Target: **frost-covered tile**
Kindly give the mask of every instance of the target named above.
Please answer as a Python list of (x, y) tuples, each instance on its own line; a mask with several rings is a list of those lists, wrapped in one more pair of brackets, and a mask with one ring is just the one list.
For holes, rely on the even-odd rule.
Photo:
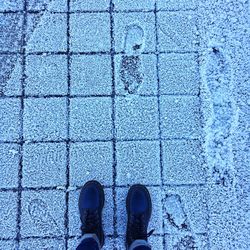
[(0, 177), (1, 175), (0, 182), (0, 188), (13, 188), (18, 186), (18, 175), (20, 152), (20, 146), (17, 144), (0, 144)]
[(149, 237), (148, 240), (149, 244), (150, 244), (152, 249), (164, 250), (163, 243), (163, 236), (157, 236), (153, 235)]
[(116, 146), (117, 154), (117, 182), (119, 185), (134, 184), (138, 183), (145, 184), (160, 184), (160, 153), (159, 142), (143, 141), (136, 141), (128, 142), (118, 142)]
[(52, 140), (59, 140), (66, 139), (67, 135), (67, 126), (66, 117), (67, 111), (66, 98), (29, 98), (24, 101), (24, 138), (27, 140), (37, 140), (41, 141)]
[(27, 36), (27, 52), (50, 52), (67, 51), (67, 18), (66, 14), (50, 13), (47, 12), (42, 14), (32, 14), (28, 15), (27, 22), (27, 26), (28, 31)]
[(0, 11), (16, 11), (23, 10), (24, 4), (24, 0), (5, 0), (0, 2)]
[(77, 249), (77, 248), (81, 241), (80, 236), (72, 238), (71, 237), (68, 241), (68, 249)]
[(165, 10), (174, 11), (181, 10), (192, 10), (196, 8), (198, 3), (198, 1), (192, 0), (157, 0), (157, 6), (158, 10)]
[(66, 207), (65, 200), (65, 194), (63, 191), (51, 190), (44, 191), (22, 191), (22, 201), (21, 224), (21, 236), (24, 237), (37, 236), (41, 237), (46, 236), (64, 236), (64, 216)]
[(113, 2), (115, 9), (116, 10), (120, 11), (121, 10), (153, 10), (155, 6), (155, 0), (143, 0), (137, 1), (129, 0), (123, 1), (125, 0), (114, 0)]
[(0, 51), (11, 52), (16, 52), (20, 51), (21, 47), (21, 40), (23, 32), (22, 33), (23, 20), (23, 16), (22, 14), (8, 13), (6, 14), (0, 14), (0, 29), (1, 33), (0, 40)]
[(0, 192), (0, 232), (1, 238), (15, 238), (16, 236), (16, 230), (17, 222), (16, 218), (17, 214), (17, 193), (11, 192)]
[(93, 10), (97, 11), (101, 11), (108, 10), (108, 9), (110, 5), (110, 0), (93, 0), (89, 1), (83, 0), (71, 0), (70, 3), (70, 7), (71, 11), (93, 11)]
[(35, 11), (45, 11), (45, 10), (58, 12), (62, 12), (67, 11), (67, 0), (29, 0), (28, 3), (28, 10)]
[(80, 55), (74, 56), (73, 54), (72, 58), (71, 69), (71, 94), (76, 95), (107, 95), (111, 94), (112, 90), (112, 82), (111, 61), (111, 57), (108, 55)]
[(17, 243), (13, 240), (0, 240), (0, 249), (3, 250), (16, 250), (17, 248)]
[[(163, 232), (163, 227), (162, 229), (163, 222), (162, 213), (161, 192), (161, 188), (159, 187), (150, 187), (148, 189), (150, 193), (152, 201), (152, 212), (151, 219), (149, 223), (148, 230), (149, 231), (153, 229), (155, 234), (162, 234)], [(117, 208), (117, 228), (118, 234), (123, 235), (127, 234), (126, 233), (127, 218), (126, 205), (126, 199), (128, 191), (128, 188), (117, 188), (116, 200)], [(139, 179), (137, 183), (140, 183)]]
[(142, 13), (136, 12), (138, 13), (114, 13), (114, 28), (115, 44), (115, 48), (116, 52), (133, 51), (135, 52), (139, 50), (143, 52), (155, 52), (155, 17), (153, 12), (146, 13)]
[[(78, 207), (78, 203), (80, 192), (80, 190), (76, 190), (78, 191), (74, 191), (70, 192), (69, 197), (69, 235), (72, 236), (80, 236), (81, 234), (81, 229), (80, 231), (81, 224), (79, 211)], [(105, 197), (105, 204), (103, 210), (103, 218), (102, 218), (104, 230), (105, 234), (113, 234), (113, 193), (111, 188), (106, 188), (104, 189)]]
[(196, 184), (205, 183), (206, 176), (205, 169), (204, 170), (205, 165), (204, 160), (202, 154), (202, 147), (201, 143), (197, 140), (169, 140), (163, 142), (163, 179), (166, 184)]
[(37, 238), (39, 239), (25, 239), (20, 241), (20, 250), (32, 250), (37, 249), (42, 250), (55, 249), (66, 250), (65, 245), (64, 239), (41, 239)]
[(199, 92), (199, 88), (200, 82), (198, 64), (197, 59), (195, 54), (180, 54), (172, 53), (170, 54), (161, 54), (159, 57), (159, 69), (160, 91), (161, 94), (186, 94), (197, 95)]
[(186, 138), (191, 139), (200, 138), (202, 130), (201, 124), (201, 120), (200, 103), (199, 97), (191, 96), (160, 96), (161, 121), (162, 137), (165, 138)]
[(159, 127), (158, 120), (158, 106), (157, 97), (145, 97), (135, 96), (130, 98), (128, 95), (128, 98), (124, 97), (119, 97), (115, 99), (116, 107), (116, 119), (117, 139), (156, 139), (159, 137), (158, 128)]
[(106, 140), (112, 138), (112, 121), (111, 117), (112, 111), (112, 102), (111, 98), (107, 97), (100, 97), (96, 98), (90, 97), (92, 98), (72, 98), (70, 102), (70, 135), (71, 139), (76, 140)]
[(197, 25), (197, 16), (192, 12), (169, 12), (158, 12), (158, 29), (159, 47), (158, 47), (160, 51), (195, 51), (198, 49), (199, 41), (197, 28), (196, 23)]
[(95, 179), (105, 185), (112, 185), (113, 181), (113, 150), (111, 142), (93, 142), (89, 143), (72, 143), (70, 146), (70, 186), (80, 186), (89, 180)]
[(146, 55), (143, 54), (139, 55), (129, 55), (131, 56), (123, 55), (115, 55), (115, 67), (116, 93), (123, 95), (136, 94), (153, 95), (157, 95), (157, 86), (158, 88), (157, 82), (156, 55), (148, 54)]
[(109, 13), (76, 13), (70, 15), (70, 23), (71, 41), (70, 39), (71, 50), (75, 52), (105, 52), (110, 51), (111, 46), (110, 37), (110, 18)]
[(23, 186), (28, 187), (41, 187), (62, 186), (66, 184), (66, 143), (36, 143), (34, 144), (24, 144), (23, 149), (23, 176), (22, 180)]
[(191, 235), (193, 237), (195, 236), (192, 234), (202, 233), (206, 233), (207, 229), (207, 223), (208, 213), (207, 209), (206, 200), (207, 191), (205, 187), (196, 186), (188, 187), (183, 186), (181, 187), (166, 187), (163, 196), (163, 201), (164, 207), (163, 216), (165, 225), (165, 229), (166, 233), (173, 235), (181, 234), (187, 236)]
[(26, 61), (26, 73), (27, 77), (25, 83), (25, 93), (28, 95), (62, 95), (67, 94), (68, 87), (67, 78), (67, 59), (66, 55), (28, 55)]
[(21, 57), (17, 55), (1, 55), (0, 58), (0, 97), (1, 95), (8, 96), (21, 95), (22, 92), (21, 85), (22, 72)]
[(5, 98), (0, 100), (0, 140), (5, 141), (18, 141), (20, 137), (20, 129), (21, 125), (20, 120), (21, 102), (19, 98)]

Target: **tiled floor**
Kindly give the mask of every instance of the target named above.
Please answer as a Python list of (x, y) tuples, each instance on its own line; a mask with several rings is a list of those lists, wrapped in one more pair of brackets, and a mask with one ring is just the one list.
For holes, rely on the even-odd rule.
[(204, 185), (206, 181), (206, 169), (202, 154), (202, 117), (200, 108), (199, 37), (197, 30), (196, 1), (134, 1), (108, 0), (99, 1), (19, 0), (0, 3), (0, 22), (1, 26), (0, 51), (1, 64), (0, 107), (0, 249), (74, 249), (80, 237), (77, 201), (80, 187), (89, 179), (96, 179), (105, 185), (106, 202), (104, 212), (104, 226), (107, 237), (105, 249), (123, 249), (126, 218), (125, 213), (125, 199), (129, 184), (144, 183), (151, 192), (154, 208), (150, 229), (155, 228), (154, 234), (150, 240), (154, 249), (183, 249), (186, 245), (200, 249), (207, 249), (207, 223), (206, 192)]

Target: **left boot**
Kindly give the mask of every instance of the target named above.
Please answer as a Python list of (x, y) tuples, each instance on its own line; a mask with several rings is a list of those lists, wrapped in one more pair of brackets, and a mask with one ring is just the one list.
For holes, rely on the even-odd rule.
[(104, 244), (104, 235), (102, 223), (102, 211), (104, 204), (104, 191), (102, 185), (98, 182), (93, 180), (88, 182), (83, 186), (83, 187), (80, 194), (79, 201), (79, 209), (82, 226), (81, 225), (82, 234), (95, 234), (97, 237), (101, 246), (101, 248)]

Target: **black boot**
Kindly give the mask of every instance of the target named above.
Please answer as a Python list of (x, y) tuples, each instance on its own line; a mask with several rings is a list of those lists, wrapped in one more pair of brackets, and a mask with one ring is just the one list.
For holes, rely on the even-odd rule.
[(83, 187), (80, 194), (79, 201), (79, 208), (82, 225), (81, 227), (82, 233), (83, 234), (96, 234), (99, 240), (101, 246), (103, 246), (104, 242), (104, 234), (102, 224), (102, 211), (104, 204), (104, 191), (102, 186), (99, 182), (95, 181), (88, 181)]
[(127, 225), (126, 240), (126, 245), (128, 249), (133, 241), (141, 239), (147, 241), (147, 239), (153, 232), (153, 230), (147, 233), (148, 224), (151, 216), (152, 208), (152, 204), (149, 192), (145, 186), (137, 184), (132, 186), (129, 191), (127, 197), (126, 204), (128, 219)]

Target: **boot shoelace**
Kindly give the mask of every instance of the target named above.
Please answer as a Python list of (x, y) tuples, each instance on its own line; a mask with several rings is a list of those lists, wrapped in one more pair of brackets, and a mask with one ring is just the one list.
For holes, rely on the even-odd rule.
[(87, 209), (84, 213), (83, 218), (83, 225), (81, 226), (81, 230), (85, 233), (92, 233), (96, 232), (97, 229), (99, 224), (99, 217), (98, 212), (97, 210), (93, 211)]
[(145, 218), (144, 214), (140, 214), (142, 215), (133, 215), (130, 221), (133, 221), (133, 224), (130, 224), (129, 228), (131, 229), (131, 232), (129, 232), (129, 235), (131, 242), (137, 239), (140, 239), (147, 240), (147, 238), (151, 236), (154, 231), (154, 229), (147, 233), (146, 228)]

